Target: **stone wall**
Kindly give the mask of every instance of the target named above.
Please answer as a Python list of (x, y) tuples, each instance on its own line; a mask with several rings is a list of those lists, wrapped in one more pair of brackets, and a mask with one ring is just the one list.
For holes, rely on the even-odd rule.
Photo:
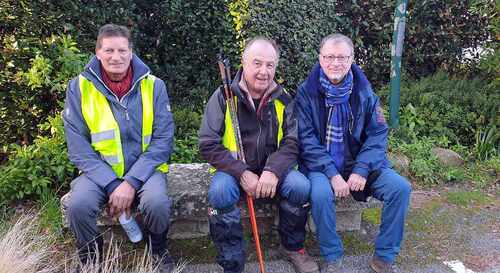
[[(173, 200), (172, 221), (172, 225), (169, 233), (169, 237), (174, 238), (194, 238), (208, 235), (208, 212), (207, 191), (211, 176), (208, 170), (209, 164), (171, 164), (168, 176), (168, 191)], [(371, 199), (367, 202), (357, 202), (350, 197), (341, 200), (337, 200), (337, 230), (342, 231), (359, 230), (361, 221), (361, 211), (366, 208), (379, 206), (382, 204), (374, 199)], [(255, 203), (256, 214), (260, 229), (262, 233), (268, 232), (272, 226), (277, 224), (277, 217), (278, 210), (276, 204), (276, 200), (257, 200)], [(103, 215), (99, 218), (98, 225), (112, 225), (117, 224), (106, 215), (104, 210)], [(70, 198), (70, 192), (61, 198), (61, 207), (64, 215), (66, 199)], [(241, 201), (240, 206), (243, 210), (242, 214), (244, 218), (248, 218), (245, 202)], [(314, 232), (315, 228), (311, 217), (308, 222), (309, 229)], [(249, 219), (243, 219), (245, 226)]]

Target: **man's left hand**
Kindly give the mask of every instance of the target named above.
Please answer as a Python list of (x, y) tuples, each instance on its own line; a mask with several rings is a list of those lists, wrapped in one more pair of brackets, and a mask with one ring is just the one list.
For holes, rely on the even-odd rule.
[(352, 173), (349, 178), (347, 182), (351, 191), (360, 191), (364, 190), (366, 183), (366, 178), (365, 178), (358, 174), (354, 173)]
[(279, 180), (277, 176), (273, 173), (269, 171), (263, 171), (259, 179), (257, 186), (256, 194), (256, 198), (264, 198), (271, 197), (271, 198), (275, 196), (276, 192), (277, 185)]

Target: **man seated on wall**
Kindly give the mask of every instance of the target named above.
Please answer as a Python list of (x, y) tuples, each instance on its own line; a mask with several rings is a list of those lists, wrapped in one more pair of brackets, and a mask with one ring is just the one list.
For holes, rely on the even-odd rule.
[(132, 43), (129, 30), (123, 26), (108, 24), (100, 28), (96, 43), (95, 54), (80, 75), (70, 81), (68, 85), (63, 116), (70, 161), (74, 163), (81, 173), (71, 184), (71, 197), (68, 203), (67, 211), (70, 229), (76, 236), (76, 243), (82, 264), (90, 262), (99, 263), (103, 256), (102, 250), (103, 240), (96, 224), (96, 219), (105, 204), (113, 217), (125, 214), (129, 217), (132, 204), (138, 200), (138, 207), (143, 216), (154, 260), (162, 272), (170, 272), (174, 266), (167, 249), (166, 240), (169, 224), (171, 201), (167, 193), (167, 162), (172, 152), (174, 125), (166, 85), (162, 80), (153, 76), (149, 68), (132, 51)]
[(290, 95), (274, 79), (279, 57), (279, 51), (274, 41), (258, 36), (247, 43), (242, 56), (242, 68), (237, 73), (230, 87), (236, 98), (237, 112), (245, 157), (245, 161), (236, 159), (236, 139), (232, 131), (232, 125), (222, 88), (216, 90), (207, 104), (199, 134), (200, 153), (217, 171), (212, 179), (208, 193), (208, 201), (213, 208), (209, 216), (210, 234), (218, 251), (217, 261), (226, 273), (241, 273), (244, 269), (245, 258), (240, 210), (237, 206), (241, 194), (249, 195), (255, 198), (272, 198), (278, 193), (281, 198), (279, 206), (279, 231), (282, 249), (287, 258), (292, 262), (298, 272), (313, 272), (318, 270), (317, 263), (304, 251), (305, 227), (307, 217), (310, 186), (308, 179), (294, 168), (298, 156), (297, 125), (294, 113), (294, 104)]
[(354, 48), (351, 39), (341, 34), (333, 34), (322, 39), (319, 49), (319, 62), (312, 69), (307, 78), (298, 89), (296, 104), (298, 114), (300, 149), (301, 153), (299, 163), (300, 169), (306, 173), (311, 182), (311, 210), (323, 259), (322, 272), (342, 272), (342, 263), (343, 249), (341, 240), (336, 231), (335, 199), (345, 197), (351, 194), (356, 200), (366, 200), (367, 195), (372, 195), (383, 202), (382, 221), (379, 234), (375, 243), (375, 253), (369, 266), (377, 273), (393, 272), (393, 263), (400, 250), (400, 245), (403, 238), (404, 224), (409, 202), (411, 188), (409, 183), (392, 169), (386, 156), (388, 129), (379, 101), (362, 70), (354, 62)]

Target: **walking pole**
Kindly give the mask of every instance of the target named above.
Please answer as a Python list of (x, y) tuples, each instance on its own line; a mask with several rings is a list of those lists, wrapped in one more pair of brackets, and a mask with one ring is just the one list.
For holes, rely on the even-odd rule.
[[(231, 79), (229, 59), (224, 59), (223, 53), (218, 54), (218, 64), (223, 85), (226, 103), (229, 107), (229, 114), (231, 119), (233, 130), (235, 135), (236, 143), (237, 158), (245, 163), (245, 159), (240, 129), (238, 120), (237, 115), (236, 103), (234, 99), (234, 95), (230, 87)], [(261, 249), (260, 242), (252, 196), (246, 193), (246, 197), (253, 237), (255, 242), (256, 252), (259, 264), (260, 272), (265, 273), (264, 262)]]

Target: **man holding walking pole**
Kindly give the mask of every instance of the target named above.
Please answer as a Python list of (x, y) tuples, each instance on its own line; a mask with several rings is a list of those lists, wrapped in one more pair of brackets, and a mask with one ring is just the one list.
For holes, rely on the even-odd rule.
[[(212, 208), (209, 216), (210, 234), (218, 251), (217, 261), (223, 268), (225, 273), (243, 273), (245, 258), (240, 210), (237, 206), (241, 193), (254, 198), (272, 198), (277, 194), (281, 197), (279, 205), (280, 214), (279, 230), (283, 252), (293, 264), (298, 272), (314, 272), (318, 270), (318, 266), (304, 250), (305, 226), (307, 218), (310, 184), (306, 177), (294, 169), (298, 155), (297, 124), (294, 114), (292, 98), (274, 81), (274, 77), (279, 58), (279, 51), (274, 41), (258, 36), (247, 43), (242, 56), (242, 66), (231, 83), (230, 90), (233, 95), (235, 107), (229, 107), (224, 90), (220, 88), (215, 91), (207, 104), (199, 134), (200, 153), (217, 171), (212, 179), (207, 198)], [(239, 131), (245, 159), (239, 160), (236, 154), (237, 147), (234, 127)], [(236, 114), (239, 126), (234, 126), (230, 114)]]

